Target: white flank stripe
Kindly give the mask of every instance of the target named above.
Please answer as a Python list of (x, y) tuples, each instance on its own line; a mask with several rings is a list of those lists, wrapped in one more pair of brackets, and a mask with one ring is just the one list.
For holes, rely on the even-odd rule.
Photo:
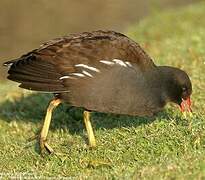
[(121, 65), (122, 66), (126, 67), (128, 66), (124, 63), (126, 62), (122, 62), (124, 61), (117, 59), (112, 60), (117, 64)]
[(7, 64), (7, 66), (12, 66), (13, 64), (14, 63), (11, 63)]
[(85, 75), (80, 73), (71, 73), (71, 75), (73, 75), (81, 77), (85, 77)]
[(7, 64), (7, 67), (10, 68), (13, 64), (14, 63), (11, 63)]
[(115, 63), (111, 61), (102, 60), (99, 62), (109, 65), (114, 65)]
[(132, 64), (130, 62), (126, 61), (125, 63), (130, 67), (132, 67)]
[(89, 66), (84, 64), (78, 64), (74, 66), (78, 67), (82, 67), (96, 72), (100, 72), (99, 69), (98, 69), (94, 67)]
[(91, 74), (86, 71), (82, 71), (82, 73), (90, 77), (93, 77)]
[(9, 69), (13, 64), (13, 62), (9, 63), (4, 63), (3, 65), (8, 67)]
[(68, 76), (63, 76), (59, 78), (60, 80), (65, 79), (71, 78), (72, 80), (72, 77)]

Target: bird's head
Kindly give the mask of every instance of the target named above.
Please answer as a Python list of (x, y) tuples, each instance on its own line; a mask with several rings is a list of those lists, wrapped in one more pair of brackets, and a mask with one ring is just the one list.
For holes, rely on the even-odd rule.
[(168, 100), (178, 104), (179, 105), (182, 112), (189, 111), (187, 112), (192, 112), (191, 106), (191, 102), (192, 86), (191, 81), (186, 72), (183, 71), (177, 68), (162, 66), (160, 68), (165, 78), (164, 79), (165, 89)]

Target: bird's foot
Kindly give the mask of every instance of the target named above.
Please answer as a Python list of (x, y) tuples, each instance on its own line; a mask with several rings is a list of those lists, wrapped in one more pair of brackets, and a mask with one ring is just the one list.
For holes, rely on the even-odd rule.
[(91, 149), (95, 149), (96, 147), (96, 142), (95, 138), (91, 136), (89, 140), (89, 148)]
[(50, 154), (54, 153), (54, 151), (48, 143), (47, 143), (45, 138), (39, 137), (39, 141), (40, 151), (41, 155), (44, 155), (46, 151)]

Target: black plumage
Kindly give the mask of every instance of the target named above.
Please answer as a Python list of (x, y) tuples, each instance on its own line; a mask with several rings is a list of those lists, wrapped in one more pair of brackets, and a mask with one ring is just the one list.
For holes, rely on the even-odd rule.
[[(8, 72), (9, 74), (8, 79), (21, 83), (19, 87), (37, 91), (44, 91), (54, 93), (59, 93), (60, 97), (67, 102), (75, 106), (83, 107), (90, 110), (122, 114), (139, 115), (151, 115), (159, 110), (169, 101), (180, 103), (182, 86), (187, 86), (188, 90), (188, 97), (191, 93), (191, 83), (186, 73), (176, 68), (155, 66), (151, 59), (138, 44), (122, 34), (111, 31), (97, 31), (90, 33), (75, 34), (65, 37), (52, 40), (44, 44), (39, 48), (32, 51), (16, 60), (4, 64), (12, 64)], [(72, 73), (82, 73), (82, 70), (86, 70), (90, 74), (92, 74), (92, 78), (88, 76), (63, 79), (60, 78), (67, 75), (68, 76)], [(124, 62), (129, 62), (131, 66), (126, 67), (117, 63), (110, 65), (99, 62), (103, 60), (113, 62), (114, 59), (120, 60)], [(76, 67), (77, 64), (82, 64), (99, 69), (99, 73), (83, 67)], [(175, 77), (182, 75), (182, 80)], [(173, 87), (166, 87), (174, 83)], [(179, 91), (170, 94), (173, 90)], [(178, 97), (173, 96), (178, 95)]]
[(75, 34), (52, 40), (42, 45), (38, 48), (24, 55), (17, 59), (5, 63), (5, 65), (10, 65), (8, 79), (15, 81), (20, 83), (20, 87), (31, 90), (54, 93), (57, 98), (74, 106), (82, 107), (88, 110), (110, 113), (144, 116), (150, 116), (161, 110), (167, 102), (174, 102), (182, 106), (188, 105), (188, 110), (191, 111), (190, 106), (190, 96), (192, 92), (192, 87), (191, 82), (187, 74), (183, 71), (177, 68), (164, 66), (156, 66), (152, 60), (138, 44), (124, 35), (113, 31), (94, 31)]

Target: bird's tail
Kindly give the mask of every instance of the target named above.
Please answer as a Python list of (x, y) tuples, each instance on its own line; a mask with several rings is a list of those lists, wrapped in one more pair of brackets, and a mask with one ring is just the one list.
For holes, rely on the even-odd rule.
[(47, 92), (65, 92), (66, 90), (61, 81), (60, 78), (62, 75), (57, 72), (53, 64), (50, 63), (46, 61), (44, 61), (37, 57), (33, 55), (28, 55), (30, 56), (22, 56), (21, 58), (13, 60), (8, 61), (3, 64), (4, 66), (8, 66), (9, 67), (8, 74), (10, 74), (6, 77), (10, 80), (20, 83), (19, 87), (20, 87), (31, 90)]

